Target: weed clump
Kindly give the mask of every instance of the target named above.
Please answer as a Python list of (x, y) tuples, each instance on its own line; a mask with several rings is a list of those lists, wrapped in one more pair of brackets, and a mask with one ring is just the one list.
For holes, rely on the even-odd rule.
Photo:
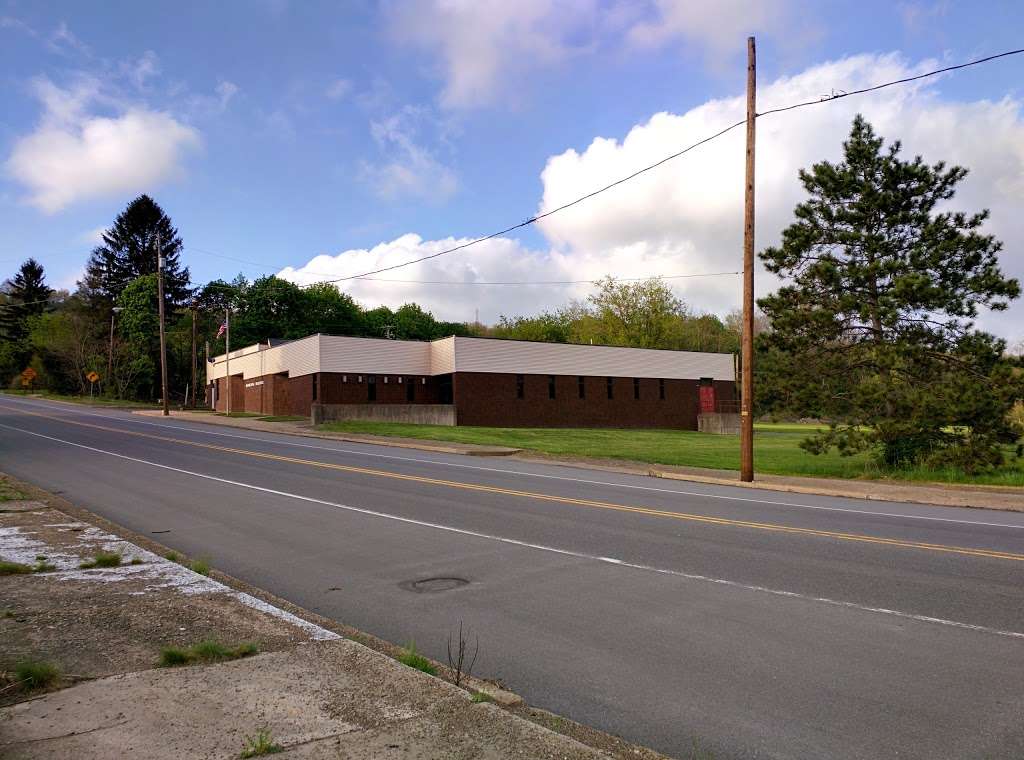
[(244, 759), (266, 755), (279, 753), (283, 751), (283, 747), (275, 742), (269, 729), (264, 728), (258, 731), (254, 737), (245, 737), (243, 750), (240, 757)]
[(417, 670), (433, 675), (437, 675), (437, 669), (428, 659), (417, 652), (414, 643), (410, 643), (399, 655), (397, 658), (399, 662)]
[(251, 656), (259, 653), (259, 646), (252, 642), (245, 642), (233, 647), (226, 646), (213, 639), (206, 639), (186, 649), (170, 646), (162, 649), (160, 659), (158, 663), (159, 667), (171, 667), (192, 664), (198, 662), (215, 662), (233, 660)]
[(116, 552), (100, 551), (95, 554), (93, 559), (83, 562), (78, 566), (82, 569), (105, 568), (119, 567), (122, 564), (123, 558), (121, 554)]
[(33, 660), (22, 660), (15, 665), (14, 676), (15, 683), (19, 684), (23, 690), (29, 690), (46, 688), (56, 682), (60, 677), (60, 669), (55, 665), (49, 662)]
[(21, 563), (6, 561), (0, 561), (0, 575), (28, 574), (32, 572), (32, 567)]

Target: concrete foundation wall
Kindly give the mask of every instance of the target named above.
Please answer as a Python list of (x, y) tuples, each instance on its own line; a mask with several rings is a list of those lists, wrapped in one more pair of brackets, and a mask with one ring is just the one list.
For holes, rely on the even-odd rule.
[(331, 404), (313, 403), (312, 408), (312, 421), (316, 424), (332, 421), (363, 420), (367, 421), (454, 426), (456, 422), (455, 405), (441, 404), (402, 404), (398, 403), (358, 404)]
[(741, 417), (739, 413), (702, 413), (698, 415), (698, 431), (713, 434), (739, 435), (740, 431), (740, 419)]

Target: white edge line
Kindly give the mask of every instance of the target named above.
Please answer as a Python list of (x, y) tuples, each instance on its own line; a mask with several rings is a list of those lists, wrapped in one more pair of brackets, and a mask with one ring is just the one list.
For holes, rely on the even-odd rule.
[[(902, 519), (1024, 530), (1024, 524), (1006, 524), (929, 516), (879, 512), (867, 510), (795, 503), (739, 496), (687, 491), (677, 489), (601, 481), (548, 474), (528, 472), (380, 453), (262, 438), (194, 428), (183, 425), (166, 424), (100, 414), (77, 409), (67, 411), (82, 415), (97, 417), (107, 420), (152, 426), (181, 432), (224, 437), (271, 445), (281, 445), (363, 456), (466, 469), (532, 478), (539, 478), (610, 487), (699, 497), (704, 498), (813, 510)], [(15, 401), (39, 408), (52, 409), (48, 406), (15, 399)], [(634, 477), (646, 477), (640, 474), (624, 473)], [(270, 432), (265, 435), (285, 435)], [(858, 497), (832, 497), (856, 499)], [(961, 507), (939, 507), (943, 509)]]
[(203, 479), (370, 516), (399, 522), (551, 553), (690, 580), (706, 582), (737, 589), (768, 594), (780, 597), (820, 603), (842, 608), (887, 615), (904, 619), (1024, 640), (1024, 633), (998, 629), (956, 621), (849, 602), (776, 589), (636, 563), (493, 535), (390, 514), (240, 482), (170, 466), (93, 447), (0, 423), (0, 427), (94, 452)]

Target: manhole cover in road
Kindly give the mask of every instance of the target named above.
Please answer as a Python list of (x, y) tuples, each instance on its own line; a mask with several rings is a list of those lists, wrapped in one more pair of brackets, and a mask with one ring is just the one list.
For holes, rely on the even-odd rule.
[(466, 579), (454, 577), (437, 577), (403, 582), (398, 585), (408, 591), (412, 591), (418, 593), (433, 593), (451, 590), (468, 584), (470, 582)]

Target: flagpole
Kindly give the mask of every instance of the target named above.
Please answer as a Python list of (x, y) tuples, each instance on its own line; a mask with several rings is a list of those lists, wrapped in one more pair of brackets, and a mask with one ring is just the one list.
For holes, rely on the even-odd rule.
[(226, 394), (226, 415), (230, 417), (231, 411), (231, 392), (230, 357), (230, 311), (226, 307), (225, 313), (226, 367), (226, 381), (227, 385)]

